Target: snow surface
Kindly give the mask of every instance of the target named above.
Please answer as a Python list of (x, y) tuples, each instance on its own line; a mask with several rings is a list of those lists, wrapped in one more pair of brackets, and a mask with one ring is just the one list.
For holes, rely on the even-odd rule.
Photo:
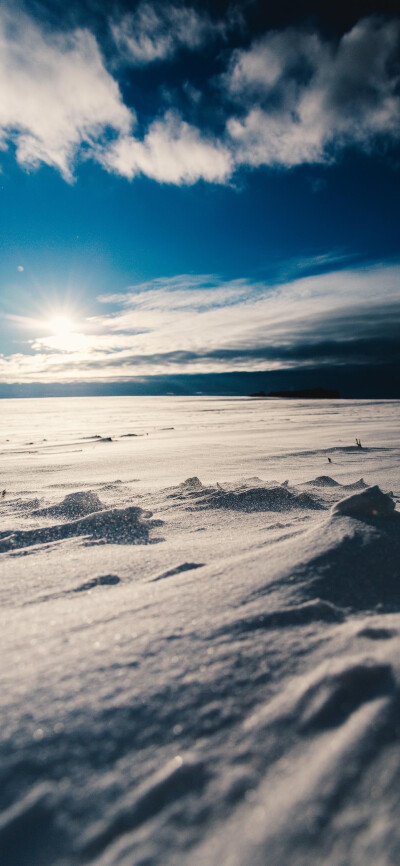
[(0, 437), (1, 465), (0, 589), (1, 599), (0, 862), (6, 866), (294, 866), (394, 866), (400, 862), (400, 511), (400, 403), (396, 401), (300, 401), (170, 397), (18, 400), (1, 401)]

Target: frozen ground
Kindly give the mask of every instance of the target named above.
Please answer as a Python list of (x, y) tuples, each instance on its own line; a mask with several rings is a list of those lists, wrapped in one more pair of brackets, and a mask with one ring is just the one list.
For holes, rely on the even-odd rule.
[(0, 435), (1, 467), (0, 591), (1, 599), (0, 862), (6, 866), (375, 866), (397, 866), (400, 861), (400, 512), (400, 402), (297, 401), (168, 397), (1, 401)]

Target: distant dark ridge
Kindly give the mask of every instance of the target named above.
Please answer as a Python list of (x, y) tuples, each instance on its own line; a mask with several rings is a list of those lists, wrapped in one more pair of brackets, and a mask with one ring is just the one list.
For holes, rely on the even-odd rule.
[[(335, 399), (340, 398), (340, 393), (336, 390), (326, 389), (317, 387), (317, 388), (286, 391), (269, 392), (267, 396), (270, 397), (296, 398), (317, 399)], [(262, 396), (261, 395), (251, 395), (254, 396)]]
[(267, 371), (234, 371), (222, 373), (189, 375), (177, 373), (169, 376), (132, 377), (123, 381), (97, 382), (9, 383), (0, 383), (0, 398), (41, 398), (62, 397), (168, 395), (188, 396), (201, 394), (205, 396), (244, 396), (263, 391), (266, 397), (269, 392), (319, 388), (322, 381), (326, 389), (339, 390), (342, 399), (400, 399), (400, 361), (385, 364), (327, 365), (309, 368)]

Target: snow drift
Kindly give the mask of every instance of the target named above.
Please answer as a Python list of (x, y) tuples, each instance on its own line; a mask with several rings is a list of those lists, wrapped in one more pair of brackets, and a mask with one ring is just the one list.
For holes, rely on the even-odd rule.
[[(7, 866), (342, 866), (392, 866), (400, 860), (400, 752), (397, 733), (400, 708), (400, 512), (399, 403), (351, 402), (314, 404), (198, 398), (104, 398), (91, 401), (31, 401), (13, 413), (6, 406), (0, 423), (15, 425), (0, 435), (3, 498), (0, 503), (0, 628), (2, 728), (0, 734), (0, 861)], [(357, 435), (367, 446), (361, 450), (351, 445)]]

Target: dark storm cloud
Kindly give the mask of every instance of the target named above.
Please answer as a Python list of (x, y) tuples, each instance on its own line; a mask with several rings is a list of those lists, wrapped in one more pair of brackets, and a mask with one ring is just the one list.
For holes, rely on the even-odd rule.
[[(284, 367), (289, 365), (299, 367), (303, 365), (340, 364), (382, 364), (400, 361), (400, 338), (393, 334), (387, 335), (383, 332), (381, 336), (361, 339), (329, 340), (298, 343), (291, 346), (263, 346), (253, 349), (221, 349), (208, 352), (174, 351), (149, 355), (127, 355), (122, 359), (118, 357), (108, 359), (107, 366), (122, 369), (127, 366), (131, 367), (147, 365), (164, 367), (166, 371), (172, 367), (182, 368), (187, 364), (204, 364), (212, 362), (234, 369), (237, 363), (244, 369), (247, 363), (250, 370), (254, 361), (262, 361), (268, 363), (278, 363)], [(92, 370), (102, 368), (104, 361), (87, 361), (86, 368)]]

